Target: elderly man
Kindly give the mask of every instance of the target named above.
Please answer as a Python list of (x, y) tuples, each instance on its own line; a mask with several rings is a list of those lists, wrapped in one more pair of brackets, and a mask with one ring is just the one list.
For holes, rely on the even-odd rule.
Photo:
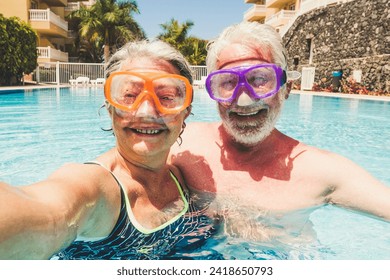
[(255, 23), (245, 22), (226, 28), (217, 39), (210, 44), (207, 60), (209, 75), (206, 81), (206, 87), (210, 97), (218, 102), (218, 111), (223, 123), (195, 123), (188, 125), (183, 134), (183, 142), (172, 157), (173, 163), (181, 169), (185, 179), (200, 203), (204, 203), (209, 214), (223, 221), (225, 232), (232, 236), (238, 236), (254, 240), (266, 240), (282, 234), (302, 233), (309, 223), (309, 215), (315, 208), (328, 204), (332, 204), (359, 211), (390, 221), (390, 189), (353, 162), (339, 155), (309, 146), (282, 133), (274, 127), (281, 112), (284, 101), (288, 96), (291, 86), (286, 69), (286, 53), (279, 36), (271, 26)]

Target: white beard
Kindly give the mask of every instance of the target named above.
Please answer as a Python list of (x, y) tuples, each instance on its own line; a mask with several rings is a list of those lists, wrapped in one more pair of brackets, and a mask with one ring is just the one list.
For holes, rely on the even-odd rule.
[(273, 130), (278, 120), (283, 106), (284, 100), (284, 96), (279, 94), (278, 102), (279, 106), (274, 108), (269, 114), (267, 119), (262, 123), (255, 121), (242, 123), (238, 123), (228, 118), (223, 119), (223, 125), (226, 131), (235, 141), (244, 145), (252, 146), (253, 145), (259, 143), (269, 136)]

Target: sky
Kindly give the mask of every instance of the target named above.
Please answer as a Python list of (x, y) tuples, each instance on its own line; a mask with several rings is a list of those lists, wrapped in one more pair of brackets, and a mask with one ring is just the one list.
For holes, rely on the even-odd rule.
[(201, 39), (209, 40), (214, 38), (226, 27), (232, 24), (241, 22), (245, 11), (252, 7), (252, 4), (246, 4), (244, 0), (136, 0), (141, 14), (134, 14), (135, 19), (144, 30), (148, 38), (152, 39), (164, 31), (159, 24), (167, 23), (173, 18), (181, 23), (183, 23), (188, 20), (192, 21), (194, 24), (190, 30), (188, 35), (197, 37)]

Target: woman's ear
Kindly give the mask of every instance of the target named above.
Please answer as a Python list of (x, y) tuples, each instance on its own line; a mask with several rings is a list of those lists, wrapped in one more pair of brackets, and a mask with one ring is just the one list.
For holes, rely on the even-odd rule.
[(105, 99), (104, 106), (105, 106), (107, 110), (109, 115), (110, 115), (111, 118), (112, 116), (113, 110), (113, 106), (111, 106), (111, 104), (106, 100)]
[(190, 106), (186, 108), (186, 110), (184, 120), (188, 118), (187, 117), (191, 114), (192, 109), (192, 105), (190, 105)]

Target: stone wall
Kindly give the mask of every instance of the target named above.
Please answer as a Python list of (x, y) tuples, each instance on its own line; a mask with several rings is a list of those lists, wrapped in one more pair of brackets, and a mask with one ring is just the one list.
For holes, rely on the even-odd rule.
[[(323, 78), (331, 79), (333, 71), (342, 69), (344, 78), (351, 75), (354, 70), (362, 70), (362, 83), (372, 90), (390, 92), (390, 0), (357, 0), (346, 3), (334, 5), (317, 9), (300, 16), (282, 38), (288, 51), (288, 60), (289, 68), (301, 71), (302, 67), (310, 66), (315, 68), (315, 82)], [(312, 51), (310, 64), (310, 43)]]

